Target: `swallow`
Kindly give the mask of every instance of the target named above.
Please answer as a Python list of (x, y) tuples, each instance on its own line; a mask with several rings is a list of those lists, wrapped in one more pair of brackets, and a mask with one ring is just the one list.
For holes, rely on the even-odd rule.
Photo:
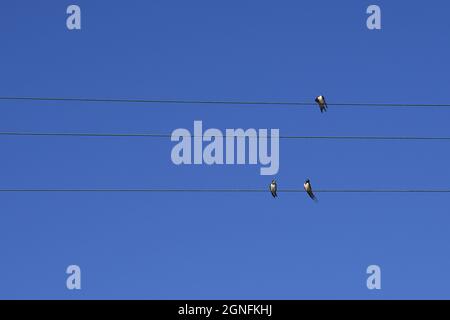
[(324, 113), (322, 112), (327, 111), (328, 106), (324, 96), (323, 95), (319, 95), (321, 96), (316, 97), (315, 102), (319, 105), (321, 113)]
[(277, 196), (277, 184), (275, 180), (272, 180), (271, 184), (270, 185), (269, 189), (273, 197), (276, 198)]
[(312, 200), (317, 201), (317, 199), (312, 190), (312, 187), (309, 179), (307, 179), (304, 184), (304, 188), (307, 193), (311, 199), (314, 199)]

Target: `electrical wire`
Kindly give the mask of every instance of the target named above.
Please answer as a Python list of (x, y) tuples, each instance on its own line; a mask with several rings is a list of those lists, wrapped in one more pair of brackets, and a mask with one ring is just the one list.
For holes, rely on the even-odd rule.
[[(215, 100), (195, 100), (173, 99), (150, 99), (102, 98), (90, 98), (38, 97), (0, 96), (0, 100), (17, 101), (27, 101), (68, 102), (101, 103), (128, 103), (151, 104), (187, 104), (210, 105), (243, 105), (266, 106), (312, 106), (317, 104), (312, 101), (299, 101), (295, 102), (277, 101), (257, 101)], [(437, 104), (423, 103), (385, 103), (363, 102), (334, 102), (326, 103), (330, 106), (351, 107), (440, 107), (445, 108), (450, 107), (450, 104), (446, 103)]]
[[(97, 133), (75, 132), (28, 132), (12, 131), (10, 132), (0, 132), (0, 136), (21, 136), (54, 137), (129, 137), (131, 138), (136, 137), (159, 138), (171, 138), (171, 134), (155, 133)], [(279, 139), (306, 140), (410, 140), (415, 141), (419, 140), (432, 141), (450, 141), (450, 137), (428, 136), (429, 137), (423, 136), (320, 136), (298, 135), (280, 135)], [(225, 135), (222, 137), (249, 138), (258, 138), (258, 136), (246, 135), (237, 135), (229, 136)], [(199, 136), (190, 136), (194, 138)]]
[[(0, 193), (7, 192), (43, 192), (47, 193), (60, 192), (68, 192), (73, 193), (78, 192), (89, 193), (93, 192), (104, 193), (112, 193), (110, 192), (119, 193), (268, 193), (269, 189), (234, 189), (218, 188), (220, 189), (208, 188), (201, 189), (195, 188), (150, 188), (140, 189), (109, 188), (68, 189), (49, 189), (45, 188), (41, 189), (30, 189), (21, 188), (17, 189), (0, 189)], [(450, 193), (450, 189), (319, 189), (313, 191), (316, 193)], [(283, 189), (276, 191), (280, 193), (304, 193), (304, 189)]]

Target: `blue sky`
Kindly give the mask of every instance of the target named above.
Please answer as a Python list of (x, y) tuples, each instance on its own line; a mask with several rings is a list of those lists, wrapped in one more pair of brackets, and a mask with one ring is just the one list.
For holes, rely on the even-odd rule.
[[(446, 194), (319, 194), (319, 203), (314, 203), (304, 194), (280, 194), (276, 201), (268, 194), (50, 194), (0, 193), (0, 298), (107, 299), (339, 299), (450, 298), (450, 257), (447, 250), (450, 239), (450, 200)], [(450, 41), (449, 2), (436, 0), (431, 3), (407, 1), (169, 1), (25, 1), (3, 2), (0, 8), (0, 41), (1, 45), (0, 96), (74, 97), (165, 99), (217, 99), (274, 101), (307, 101), (322, 93), (332, 102), (448, 103)], [(450, 109), (426, 108), (332, 108), (324, 115), (317, 108), (155, 105), (1, 101), (0, 106), (0, 131), (147, 132), (168, 133), (177, 128), (192, 128), (194, 120), (202, 120), (205, 128), (279, 128), (281, 135), (384, 135), (449, 136)], [(168, 139), (126, 138), (0, 137), (0, 188), (128, 188), (177, 187), (266, 188), (273, 177), (259, 175), (259, 166), (174, 166), (169, 155), (174, 144)], [(280, 169), (276, 177), (280, 188), (301, 188), (306, 177), (318, 188), (449, 188), (449, 143), (425, 141), (280, 141)], [(74, 2), (82, 9), (82, 31), (68, 31), (66, 27), (66, 7)], [(67, 291), (65, 268), (74, 263), (82, 269), (82, 291)], [(366, 27), (366, 7), (377, 3), (382, 9), (382, 31), (369, 31)], [(366, 286), (366, 268), (373, 263), (382, 268), (382, 291), (369, 291)]]

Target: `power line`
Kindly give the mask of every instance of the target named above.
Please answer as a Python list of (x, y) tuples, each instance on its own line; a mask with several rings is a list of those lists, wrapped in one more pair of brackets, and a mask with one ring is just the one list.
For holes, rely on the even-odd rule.
[[(116, 189), (113, 188), (109, 189), (98, 189), (94, 188), (92, 189), (0, 189), (0, 192), (25, 192), (29, 193), (34, 192), (51, 193), (55, 192), (66, 193), (76, 193), (80, 192), (85, 193), (91, 193), (95, 192), (102, 193), (269, 193), (269, 189), (227, 189), (223, 188), (215, 189), (208, 188), (200, 189), (194, 188), (190, 189), (182, 188), (164, 188), (130, 189), (122, 189), (124, 188)], [(316, 193), (450, 193), (450, 189), (319, 189), (313, 191)], [(280, 189), (278, 193), (305, 193), (304, 189)]]
[(33, 136), (68, 137), (138, 137), (161, 138), (169, 138), (172, 136), (169, 134), (145, 133), (86, 133), (64, 132), (0, 132), (0, 136)]
[[(228, 101), (224, 100), (195, 100), (173, 99), (133, 99), (119, 98), (115, 99), (101, 98), (79, 98), (47, 97), (28, 97), (6, 96), (1, 96), (0, 100), (19, 101), (39, 101), (70, 102), (113, 103), (128, 103), (151, 104), (188, 104), (211, 105), (243, 105), (266, 106), (290, 106), (294, 107), (305, 106), (315, 106), (316, 102), (306, 101), (289, 102), (281, 101), (240, 101), (232, 100)], [(336, 103), (330, 102), (328, 106), (355, 107), (450, 107), (450, 104), (435, 104), (413, 103), (377, 103), (355, 102), (342, 102)]]
[[(170, 138), (172, 134), (154, 133), (95, 133), (73, 132), (22, 132), (12, 131), (10, 132), (0, 132), (0, 136), (26, 136), (49, 137), (127, 137), (131, 138), (135, 137), (158, 138)], [(279, 139), (306, 140), (414, 140), (423, 140), (446, 141), (450, 141), (450, 137), (428, 136), (429, 137), (419, 136), (320, 136), (298, 135), (280, 135)], [(224, 137), (234, 137), (258, 138), (258, 136), (246, 135), (247, 136), (237, 135), (230, 136), (224, 135)], [(194, 138), (199, 136), (190, 136)]]

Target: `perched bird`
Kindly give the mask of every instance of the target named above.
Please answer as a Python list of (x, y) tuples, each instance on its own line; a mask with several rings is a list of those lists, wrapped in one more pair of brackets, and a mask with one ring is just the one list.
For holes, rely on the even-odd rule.
[(277, 196), (277, 184), (275, 180), (272, 180), (271, 184), (270, 185), (269, 189), (273, 197), (276, 198)]
[(307, 193), (311, 199), (314, 199), (312, 200), (317, 201), (317, 199), (312, 190), (311, 184), (309, 179), (307, 179), (304, 184), (304, 188)]
[(319, 105), (321, 113), (322, 112), (327, 111), (328, 106), (326, 102), (325, 97), (323, 95), (319, 95), (321, 96), (316, 97), (315, 102)]

